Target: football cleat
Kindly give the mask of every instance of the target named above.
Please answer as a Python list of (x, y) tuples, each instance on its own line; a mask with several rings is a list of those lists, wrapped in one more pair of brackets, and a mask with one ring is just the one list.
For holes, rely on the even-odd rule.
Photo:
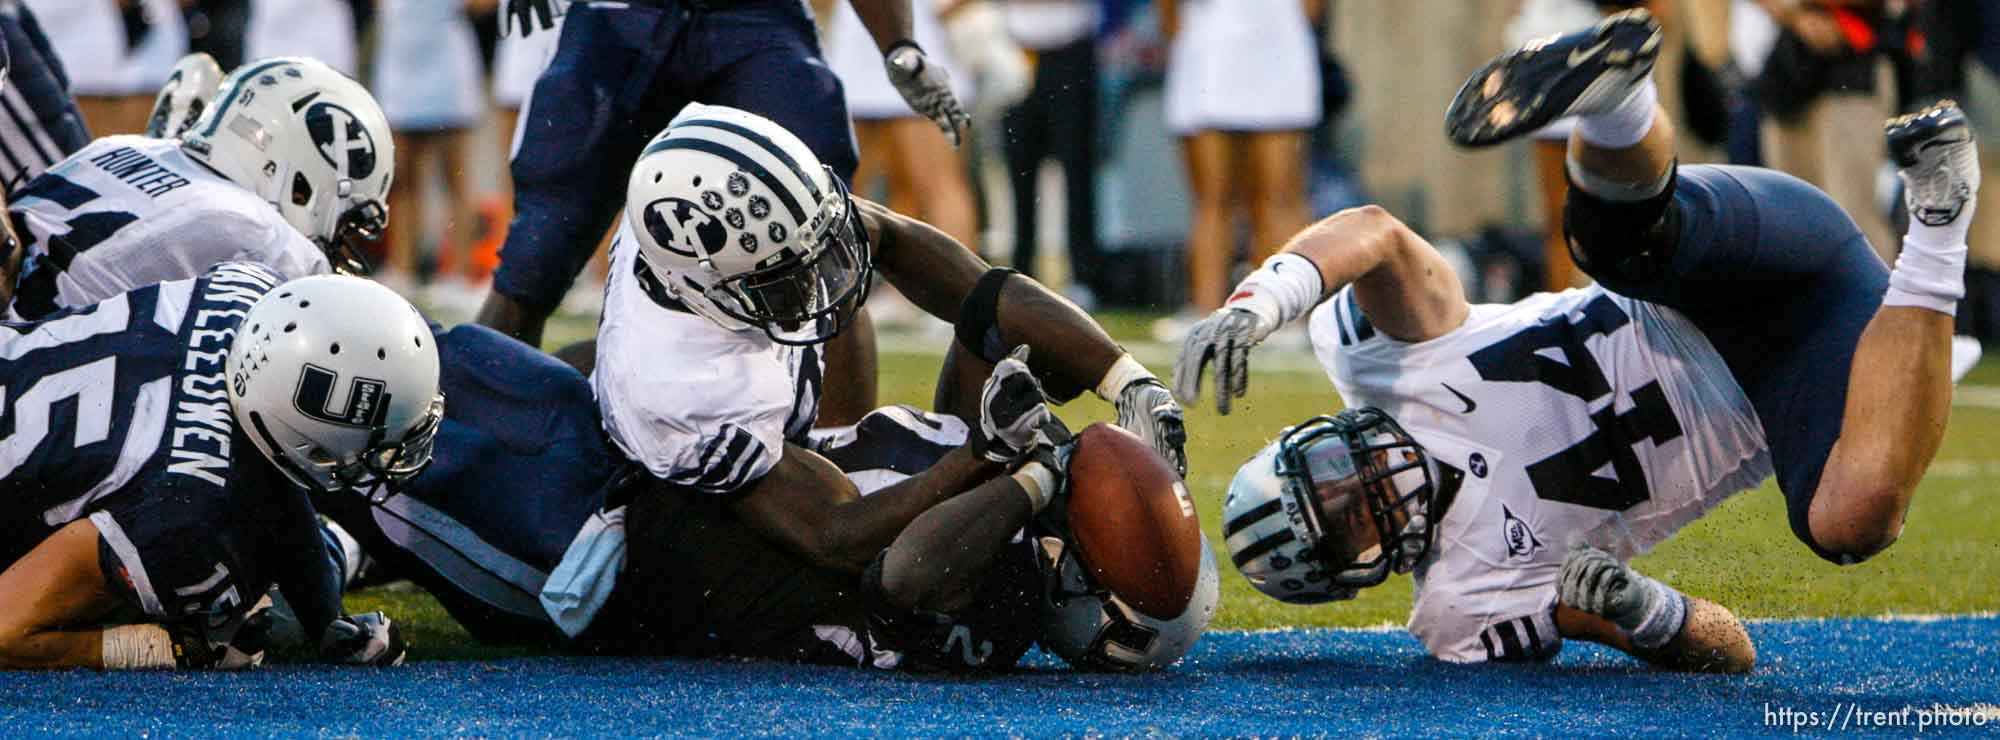
[(1634, 9), (1609, 16), (1591, 29), (1539, 40), (1496, 58), (1470, 77), (1455, 96), (1446, 114), (1446, 133), (1453, 142), (1466, 147), (1488, 147), (1531, 132), (1564, 117), (1609, 111), (1625, 100), (1650, 73), (1661, 45), (1662, 31), (1646, 9)]
[(1911, 219), (1928, 226), (1942, 226), (1958, 220), (1968, 209), (1978, 189), (1981, 174), (1976, 145), (1964, 112), (1952, 101), (1944, 101), (1918, 112), (1889, 120), (1885, 125), (1885, 134), (1891, 156), (1905, 185), (1905, 200)]

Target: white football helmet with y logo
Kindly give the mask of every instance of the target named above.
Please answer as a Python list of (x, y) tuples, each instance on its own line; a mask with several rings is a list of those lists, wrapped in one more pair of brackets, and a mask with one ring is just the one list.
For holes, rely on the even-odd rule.
[(409, 303), (388, 288), (363, 278), (322, 274), (277, 285), (249, 309), (230, 348), (226, 363), (232, 414), (259, 450), (296, 484), (318, 491), (360, 490), (379, 482), (393, 483), (413, 477), (430, 462), (433, 440), (443, 416), (443, 398), (439, 389), (440, 360), (428, 324)]
[(866, 297), (873, 261), (865, 231), (845, 186), (795, 135), (766, 118), (733, 108), (697, 104), (688, 106), (645, 147), (630, 176), (625, 213), (639, 246), (640, 276), (695, 313), (733, 331), (762, 330), (777, 342), (815, 345), (842, 331)]
[(293, 226), (324, 249), (337, 270), (366, 273), (366, 262), (351, 242), (379, 239), (388, 217), (386, 199), (393, 178), (394, 154), (390, 128), (377, 102), (363, 86), (315, 59), (280, 57), (248, 62), (225, 78), (214, 102), (181, 138), (190, 155), (273, 204)]

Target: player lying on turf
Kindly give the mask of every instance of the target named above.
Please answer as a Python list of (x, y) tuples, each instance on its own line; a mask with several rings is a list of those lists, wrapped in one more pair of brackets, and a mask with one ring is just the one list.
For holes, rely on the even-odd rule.
[[(1013, 541), (1031, 514), (1026, 490), (1008, 476), (996, 475), (921, 515), (887, 547), (884, 562), (925, 564), (869, 590), (853, 572), (820, 567), (748, 526), (722, 499), (682, 495), (625, 459), (604, 437), (589, 383), (582, 374), (539, 351), (483, 327), (463, 326), (436, 335), (448, 404), (430, 468), (407, 482), (377, 486), (365, 497), (337, 491), (316, 498), (320, 510), (352, 532), (373, 560), (368, 578), (408, 577), (427, 590), (477, 639), (488, 644), (536, 645), (614, 654), (753, 657), (904, 669), (1010, 666), (1033, 639), (1095, 665), (1133, 669), (1165, 666), (1185, 652), (1204, 629), (1216, 601), (1214, 563), (1180, 619), (1150, 619), (1078, 586), (1073, 560), (1058, 583), (1048, 548), (1068, 545), (1058, 527), (1033, 526), (1043, 537)], [(973, 430), (956, 417), (890, 406), (848, 429), (822, 433), (809, 448), (839, 468), (857, 492), (874, 492), (911, 478), (973, 443)], [(986, 389), (993, 402), (1036, 390), (1022, 363), (1003, 360)], [(1034, 418), (1047, 410), (1037, 399), (1012, 399), (1027, 404)], [(896, 605), (926, 605), (919, 619)]]
[(164, 281), (191, 278), (226, 260), (264, 264), (287, 279), (329, 272), (332, 267), (363, 274), (367, 269), (352, 242), (377, 238), (386, 223), (386, 195), (393, 176), (393, 150), (386, 119), (367, 89), (316, 60), (278, 57), (243, 65), (214, 94), (197, 54), (184, 61), (162, 94), (156, 117), (163, 133), (184, 123), (189, 108), (200, 107), (201, 114), (179, 139), (121, 135), (98, 139), (21, 187), (9, 208), (26, 244), (0, 259), (0, 295), (15, 318), (38, 318), (63, 308), (89, 305), (119, 293)]
[(1468, 306), (1453, 271), (1430, 245), (1378, 207), (1345, 211), (1307, 229), (1239, 286), (1229, 304), (1196, 326), (1184, 345), (1175, 380), (1182, 399), (1196, 396), (1204, 367), (1216, 364), (1218, 408), (1247, 391), (1247, 352), (1273, 329), (1314, 309), (1310, 330), (1316, 351), (1352, 412), (1295, 426), (1240, 470), (1225, 504), (1224, 530), (1235, 563), (1262, 591), (1292, 603), (1344, 599), (1396, 572), (1416, 572), (1418, 590), (1409, 626), (1434, 656), (1453, 661), (1536, 659), (1553, 656), (1565, 636), (1611, 644), (1658, 665), (1698, 670), (1747, 671), (1755, 654), (1737, 620), (1713, 602), (1687, 597), (1623, 564), (1724, 500), (1775, 473), (1797, 538), (1836, 564), (1859, 562), (1889, 546), (1943, 433), (1950, 403), (1951, 314), (1962, 291), (1966, 231), (1980, 172), (1963, 115), (1949, 103), (1890, 123), (1887, 132), (1914, 216), (1895, 270), (1886, 269), (1849, 218), (1822, 193), (1789, 176), (1757, 168), (1675, 165), (1672, 126), (1655, 104), (1650, 70), (1659, 44), (1659, 29), (1645, 12), (1633, 10), (1585, 31), (1506, 54), (1472, 77), (1450, 109), (1448, 131), (1459, 143), (1481, 147), (1517, 136), (1562, 115), (1579, 116), (1568, 150), (1572, 191), (1564, 215), (1573, 257), (1598, 285), (1501, 305)]
[[(863, 587), (876, 590), (933, 569), (878, 556), (921, 512), (958, 503), (954, 496), (1008, 473), (1041, 506), (1060, 485), (1060, 472), (1029, 458), (1035, 441), (1022, 399), (981, 398), (979, 407), (962, 402), (1015, 346), (1032, 347), (1029, 363), (1052, 399), (1062, 402), (1092, 388), (1118, 408), (1119, 421), (1184, 471), (1182, 412), (1163, 384), (1116, 345), (1095, 321), (1030, 278), (988, 266), (964, 247), (927, 225), (850, 197), (842, 183), (791, 133), (767, 119), (735, 109), (692, 104), (645, 147), (630, 176), (625, 219), (616, 240), (591, 381), (611, 440), (621, 452), (671, 489), (634, 503), (724, 509), (754, 532), (827, 569), (862, 576)], [(822, 390), (824, 343), (847, 327), (877, 271), (917, 305), (956, 324), (957, 334), (938, 393), (938, 411), (966, 419), (975, 446), (950, 453), (922, 473), (865, 497), (809, 440)], [(732, 569), (732, 555), (712, 550), (686, 553), (692, 569)]]
[(387, 665), (402, 660), (402, 644), (389, 620), (379, 614), (341, 615), (338, 579), (307, 493), (409, 477), (425, 466), (441, 409), (435, 348), (413, 308), (385, 288), (357, 278), (326, 276), (288, 282), (254, 263), (227, 263), (197, 279), (160, 283), (29, 323), (10, 323), (0, 346), (0, 387), (7, 387), (9, 433), (0, 445), (0, 486), (8, 491), (0, 515), (0, 667), (235, 668), (257, 663), (267, 636), (262, 619), (243, 629), (248, 613), (276, 582), (327, 661)]

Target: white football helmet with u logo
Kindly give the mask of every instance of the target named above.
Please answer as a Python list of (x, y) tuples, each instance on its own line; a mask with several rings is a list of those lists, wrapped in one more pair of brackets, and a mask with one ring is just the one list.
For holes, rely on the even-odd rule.
[(638, 244), (643, 273), (689, 310), (733, 331), (760, 329), (781, 344), (817, 344), (843, 331), (867, 295), (873, 260), (864, 228), (843, 182), (792, 133), (766, 118), (731, 107), (691, 104), (645, 147), (630, 175), (625, 213)]
[(298, 485), (317, 491), (364, 490), (378, 483), (394, 483), (413, 477), (428, 465), (443, 411), (438, 350), (428, 325), (413, 306), (385, 286), (363, 278), (321, 274), (280, 284), (251, 306), (241, 322), (226, 359), (229, 399), (239, 427), (277, 468)]
[(388, 217), (386, 199), (393, 178), (394, 154), (390, 128), (377, 102), (363, 86), (315, 59), (279, 56), (247, 63), (225, 78), (215, 101), (183, 136), (183, 146), (190, 155), (273, 204), (289, 223), (324, 250), (337, 270), (366, 273), (367, 266), (352, 241), (379, 239)]

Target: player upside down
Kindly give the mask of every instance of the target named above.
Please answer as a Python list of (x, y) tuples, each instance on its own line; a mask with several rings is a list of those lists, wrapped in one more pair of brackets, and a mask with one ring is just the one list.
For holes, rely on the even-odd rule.
[(1458, 279), (1430, 244), (1375, 206), (1340, 212), (1297, 235), (1188, 336), (1177, 367), (1176, 392), (1185, 401), (1198, 396), (1202, 371), (1214, 363), (1219, 410), (1247, 391), (1247, 353), (1272, 330), (1311, 311), (1313, 347), (1351, 410), (1291, 427), (1239, 471), (1226, 500), (1224, 532), (1236, 566), (1262, 591), (1287, 602), (1314, 603), (1347, 598), (1397, 572), (1415, 572), (1417, 590), (1409, 628), (1438, 659), (1468, 662), (1551, 658), (1565, 637), (1605, 643), (1667, 668), (1748, 671), (1755, 652), (1737, 619), (1722, 606), (1683, 594), (1624, 565), (1728, 497), (1776, 474), (1794, 534), (1820, 557), (1843, 565), (1867, 559), (1897, 540), (1911, 499), (1942, 438), (1951, 400), (1951, 333), (1980, 169), (1964, 116), (1950, 102), (1888, 123), (1887, 134), (1914, 215), (1894, 271), (1887, 269), (1849, 218), (1825, 195), (1791, 176), (1756, 168), (1675, 165), (1672, 124), (1656, 104), (1650, 72), (1660, 41), (1659, 28), (1644, 10), (1612, 16), (1597, 27), (1504, 54), (1469, 79), (1448, 112), (1447, 133), (1462, 146), (1489, 146), (1569, 115), (1579, 117), (1567, 157), (1572, 186), (1564, 217), (1572, 255), (1597, 285), (1502, 305), (1468, 306)]

